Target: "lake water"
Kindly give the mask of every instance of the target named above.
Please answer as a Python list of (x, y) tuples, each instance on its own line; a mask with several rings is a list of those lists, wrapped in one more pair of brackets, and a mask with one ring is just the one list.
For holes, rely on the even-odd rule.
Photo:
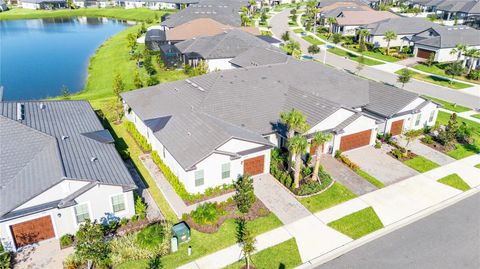
[(94, 54), (96, 49), (107, 39), (129, 25), (121, 21), (102, 18), (91, 18), (80, 17), (76, 18), (65, 18), (20, 20), (0, 21), (0, 85), (4, 87), (3, 100), (16, 100), (37, 99), (60, 95), (63, 84), (67, 87), (71, 93), (81, 90), (84, 86), (90, 57)]

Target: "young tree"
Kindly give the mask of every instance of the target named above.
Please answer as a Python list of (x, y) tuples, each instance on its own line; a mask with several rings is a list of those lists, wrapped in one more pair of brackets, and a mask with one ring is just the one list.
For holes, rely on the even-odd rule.
[(98, 224), (87, 219), (80, 227), (76, 234), (75, 252), (82, 260), (86, 260), (88, 263), (88, 268), (91, 268), (93, 263), (94, 264), (100, 265), (105, 263), (108, 259), (109, 254), (110, 250), (109, 244), (105, 241), (104, 236), (102, 225)]
[(449, 75), (452, 79), (448, 82), (451, 84), (453, 83), (453, 79), (457, 76), (459, 76), (463, 74), (464, 72), (464, 67), (463, 67), (461, 62), (455, 61), (457, 62), (453, 62), (447, 65), (445, 69), (445, 74)]
[(337, 44), (341, 42), (342, 40), (342, 35), (339, 33), (334, 33), (332, 37), (332, 42), (335, 44)]
[(320, 157), (322, 153), (322, 147), (324, 143), (332, 139), (333, 138), (332, 134), (328, 133), (320, 132), (316, 132), (313, 137), (311, 143), (313, 144), (310, 146), (316, 146), (315, 155), (315, 162), (312, 180), (317, 180), (321, 185), (321, 181), (318, 175), (320, 166)]
[(156, 255), (148, 261), (147, 268), (150, 269), (163, 269), (163, 265), (161, 261), (161, 256), (162, 255), (158, 254)]
[(386, 31), (384, 34), (384, 40), (387, 41), (387, 46), (386, 51), (387, 55), (390, 55), (390, 42), (393, 40), (397, 39), (397, 34), (393, 31)]
[(465, 44), (460, 43), (456, 45), (450, 52), (451, 55), (455, 55), (456, 54), (457, 59), (455, 60), (459, 61), (461, 56), (467, 51), (467, 45)]
[(290, 40), (290, 35), (289, 31), (286, 31), (282, 34), (281, 39), (285, 42), (286, 42)]
[(366, 50), (365, 40), (366, 38), (370, 33), (367, 29), (359, 29), (357, 32), (358, 37), (359, 35), (359, 51), (362, 52)]
[(288, 52), (286, 53), (293, 56), (299, 58), (301, 54), (300, 46), (299, 42), (291, 40), (286, 43), (285, 47)]
[(427, 66), (430, 67), (431, 67), (434, 62), (435, 57), (435, 53), (433, 52), (431, 52), (428, 56), (427, 60), (426, 61)]
[(133, 33), (129, 33), (127, 36), (127, 47), (128, 47), (130, 51), (134, 51), (135, 48), (137, 44), (137, 36)]
[(113, 89), (113, 92), (119, 101), (120, 97), (120, 93), (124, 91), (124, 87), (125, 87), (122, 79), (119, 73), (117, 72), (114, 77), (112, 89)]
[(450, 118), (445, 128), (445, 130), (442, 130), (439, 134), (439, 139), (442, 144), (448, 147), (452, 146), (451, 145), (455, 140), (459, 126), (457, 120), (457, 115), (458, 114), (454, 113), (450, 116)]
[(308, 53), (312, 55), (312, 56), (319, 53), (320, 51), (320, 47), (319, 49), (318, 45), (317, 45), (313, 44), (315, 45), (310, 45), (308, 48)]
[(246, 266), (247, 269), (250, 268), (251, 261), (251, 257), (255, 249), (256, 240), (254, 236), (250, 230), (247, 225), (247, 221), (243, 218), (239, 218), (236, 220), (237, 228), (236, 235), (237, 239), (237, 243), (239, 243), (241, 247), (243, 255), (244, 255)]
[(108, 107), (109, 111), (112, 111), (115, 117), (114, 122), (116, 124), (122, 123), (121, 122), (121, 120), (124, 114), (123, 106), (119, 99), (115, 99), (117, 100), (112, 100)]
[(65, 100), (69, 100), (70, 99), (70, 95), (71, 95), (69, 91), (69, 89), (66, 85), (62, 85), (61, 91), (63, 99)]
[(136, 89), (141, 88), (143, 87), (143, 83), (140, 77), (140, 75), (138, 71), (135, 71), (134, 76), (134, 85)]
[(398, 76), (397, 81), (400, 83), (402, 83), (402, 88), (403, 88), (405, 84), (409, 82), (412, 76), (412, 72), (406, 68), (403, 68)]
[(234, 185), (236, 192), (233, 198), (240, 213), (246, 214), (250, 211), (251, 207), (256, 201), (256, 197), (254, 193), (253, 180), (249, 175), (238, 176), (240, 177), (234, 182)]
[(333, 27), (335, 23), (336, 24), (337, 21), (335, 17), (328, 17), (327, 20), (327, 24), (329, 24), (329, 34), (331, 35), (333, 31)]
[(407, 140), (407, 144), (406, 144), (405, 148), (408, 148), (408, 146), (412, 141), (416, 140), (419, 136), (423, 134), (423, 130), (408, 130), (403, 134)]
[(300, 135), (293, 137), (289, 139), (287, 143), (289, 151), (294, 157), (295, 161), (294, 182), (295, 189), (299, 188), (300, 184), (300, 175), (302, 164), (302, 160), (301, 158), (307, 149), (308, 143), (305, 137)]
[(358, 75), (364, 68), (365, 64), (365, 59), (366, 58), (362, 55), (360, 55), (358, 61), (356, 68), (357, 72)]

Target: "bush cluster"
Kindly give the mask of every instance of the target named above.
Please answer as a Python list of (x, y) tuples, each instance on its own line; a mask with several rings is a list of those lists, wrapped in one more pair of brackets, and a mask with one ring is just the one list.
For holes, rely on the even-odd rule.
[(128, 122), (125, 123), (126, 127), (127, 130), (134, 139), (138, 145), (139, 145), (143, 152), (149, 152), (152, 150), (151, 146), (147, 141), (147, 140), (144, 136), (140, 134), (136, 128), (134, 123), (128, 121)]
[(215, 203), (208, 202), (200, 205), (193, 211), (191, 213), (192, 220), (196, 223), (201, 225), (205, 225), (205, 224), (209, 225), (213, 224), (217, 222), (218, 218), (226, 213), (219, 204)]
[(73, 245), (74, 240), (74, 236), (70, 234), (66, 234), (60, 237), (60, 244), (61, 248), (65, 248)]
[(156, 151), (152, 151), (151, 155), (152, 157), (153, 162), (157, 165), (174, 189), (177, 194), (184, 200), (188, 201), (192, 200), (192, 195), (186, 190), (184, 185), (178, 178), (170, 169), (161, 159), (159, 155)]
[(346, 156), (341, 153), (340, 151), (336, 151), (335, 156), (338, 159), (348, 166), (351, 169), (355, 171), (358, 171), (360, 168), (360, 166), (352, 161)]

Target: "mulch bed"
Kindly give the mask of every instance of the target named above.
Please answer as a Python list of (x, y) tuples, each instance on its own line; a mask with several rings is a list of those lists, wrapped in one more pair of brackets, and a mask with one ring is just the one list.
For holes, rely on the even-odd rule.
[(121, 227), (118, 228), (115, 233), (117, 236), (121, 236), (139, 231), (153, 223), (146, 218), (144, 219), (138, 219), (138, 220), (134, 222), (130, 220), (125, 226)]
[[(237, 209), (235, 202), (231, 202), (224, 205), (223, 208), (225, 210), (226, 214), (219, 217), (216, 223), (208, 225), (203, 225), (195, 223), (189, 215), (187, 219), (184, 219), (190, 227), (198, 231), (203, 233), (207, 233), (211, 234), (217, 232), (222, 224), (228, 219), (235, 219), (241, 217)], [(248, 214), (242, 216), (242, 218), (248, 221), (254, 220), (261, 217), (267, 216), (270, 212), (266, 206), (262, 203), (260, 199), (257, 198), (250, 211)]]
[(445, 146), (441, 144), (434, 140), (433, 141), (431, 144), (425, 143), (422, 138), (421, 141), (420, 139), (421, 143), (425, 145), (442, 153), (447, 154), (447, 152), (451, 151), (452, 150), (456, 148), (454, 148)]
[(410, 151), (407, 151), (407, 156), (405, 157), (398, 158), (390, 152), (386, 153), (389, 155), (395, 159), (396, 159), (402, 162), (410, 160), (418, 156), (414, 153)]
[(201, 202), (209, 200), (226, 194), (235, 192), (235, 188), (231, 187), (233, 188), (226, 189), (222, 189), (218, 192), (208, 196), (206, 195), (204, 195), (192, 201), (187, 200), (183, 200), (187, 206), (195, 204)]

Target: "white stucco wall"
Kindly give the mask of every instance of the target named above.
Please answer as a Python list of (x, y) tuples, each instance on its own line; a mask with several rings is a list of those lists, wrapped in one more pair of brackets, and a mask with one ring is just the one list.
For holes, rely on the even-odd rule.
[(40, 9), (40, 5), (39, 4), (31, 3), (22, 2), (21, 4), (22, 8), (29, 9)]
[[(403, 132), (410, 130), (416, 130), (424, 128), (426, 126), (434, 126), (435, 124), (438, 113), (438, 108), (434, 103), (430, 103), (421, 109), (419, 113), (413, 114), (409, 114), (396, 117), (387, 120), (383, 125), (379, 125), (379, 133), (391, 133), (391, 124), (396, 121), (400, 120), (404, 120), (403, 125)], [(418, 125), (415, 125), (417, 115), (421, 115), (420, 121)], [(405, 107), (409, 109), (402, 109), (402, 111), (406, 111), (412, 109), (411, 105)], [(433, 110), (434, 116), (430, 121), (430, 116)]]
[(206, 60), (206, 62), (208, 66), (209, 72), (215, 71), (218, 70), (224, 70), (233, 69), (236, 67), (229, 62), (229, 61), (234, 58), (225, 58), (223, 59), (210, 59)]
[(176, 4), (172, 3), (156, 2), (146, 2), (146, 6), (150, 9), (154, 10), (165, 9), (176, 9)]
[(337, 126), (355, 113), (351, 111), (346, 109), (341, 108), (316, 125), (311, 128), (311, 129), (307, 131), (307, 135), (315, 132), (320, 131), (331, 129)]
[[(369, 38), (367, 40), (368, 42), (373, 43), (375, 47), (387, 47), (388, 42), (384, 40), (384, 35), (380, 35), (382, 36), (369, 36)], [(404, 46), (408, 46), (408, 42), (407, 42), (401, 39), (404, 37), (410, 37), (413, 35), (397, 35), (397, 37), (395, 40), (391, 40), (390, 43), (390, 47), (399, 47), (403, 45)]]
[(146, 2), (133, 2), (125, 1), (125, 9), (129, 9), (138, 8), (144, 7), (146, 4)]

